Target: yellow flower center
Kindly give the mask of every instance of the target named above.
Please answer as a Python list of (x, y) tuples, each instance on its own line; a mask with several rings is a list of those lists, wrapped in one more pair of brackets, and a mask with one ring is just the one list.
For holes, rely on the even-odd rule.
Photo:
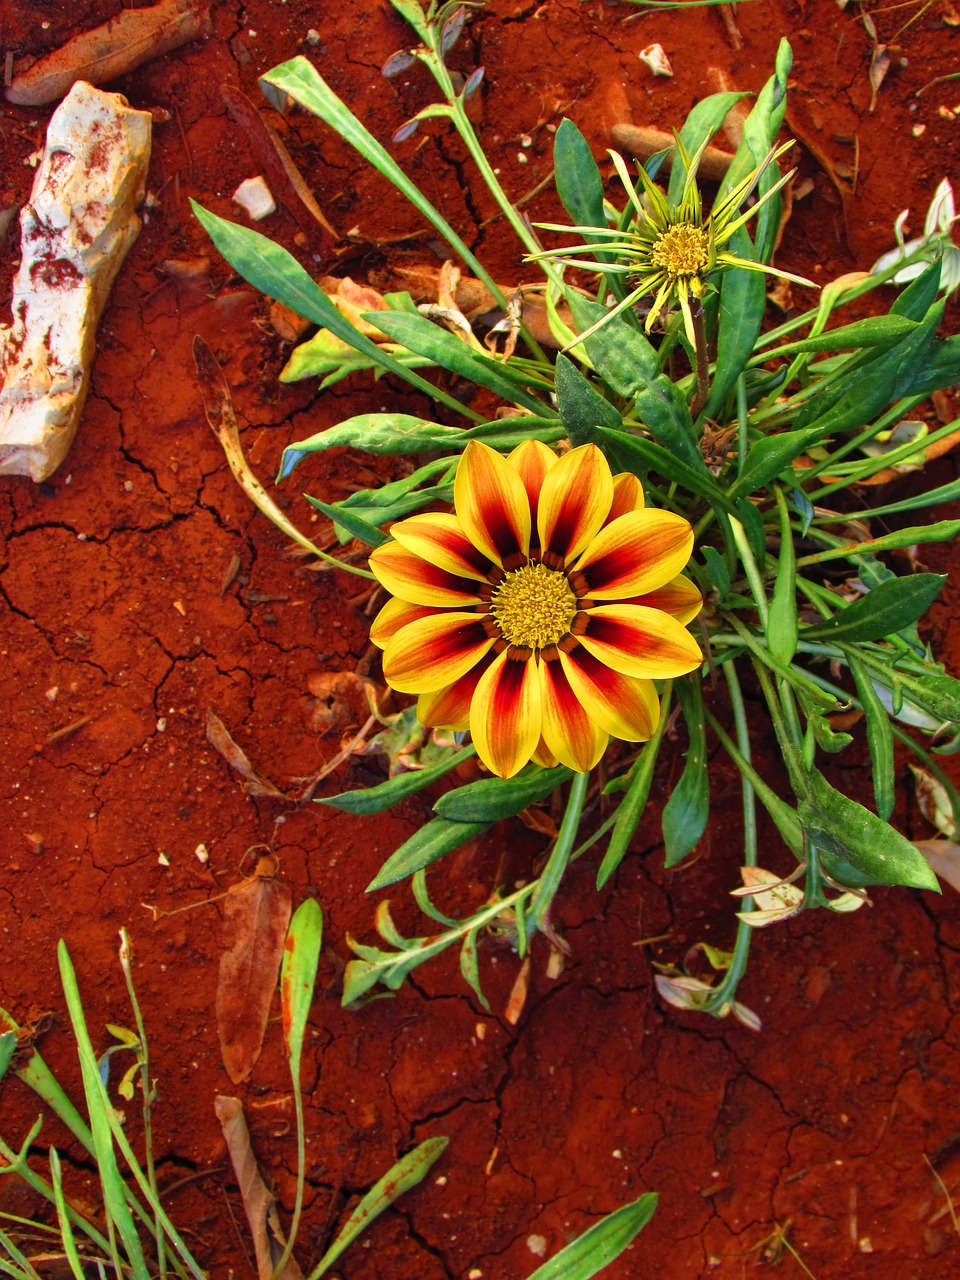
[(564, 574), (538, 563), (526, 565), (508, 574), (493, 593), (490, 604), (490, 610), (503, 637), (512, 645), (529, 648), (540, 648), (557, 644), (568, 631), (577, 609), (576, 598)]
[(667, 229), (660, 237), (651, 252), (651, 263), (674, 277), (698, 276), (709, 263), (709, 236), (703, 228), (692, 224), (675, 224)]

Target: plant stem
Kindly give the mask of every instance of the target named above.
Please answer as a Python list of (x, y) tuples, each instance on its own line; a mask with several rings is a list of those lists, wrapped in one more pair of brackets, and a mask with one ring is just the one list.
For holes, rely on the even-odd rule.
[(570, 859), (590, 781), (590, 773), (578, 773), (573, 779), (565, 813), (556, 842), (544, 870), (539, 878), (527, 913), (528, 925), (534, 929), (543, 929), (546, 916)]
[(690, 307), (695, 339), (695, 347), (697, 391), (690, 409), (691, 417), (696, 420), (708, 400), (710, 390), (709, 363), (703, 306), (699, 298), (692, 298)]

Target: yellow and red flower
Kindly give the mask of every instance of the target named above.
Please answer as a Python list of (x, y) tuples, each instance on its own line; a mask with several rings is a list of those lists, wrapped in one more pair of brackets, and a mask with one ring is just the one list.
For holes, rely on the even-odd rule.
[(525, 441), (506, 458), (487, 446), (471, 440), (461, 458), (454, 485), (455, 512), (416, 515), (392, 526), (393, 540), (371, 552), (370, 569), (392, 596), (374, 621), (370, 638), (383, 649), (384, 678), (397, 691), (419, 695), (418, 718), (428, 726), (470, 731), (480, 759), (497, 775), (510, 778), (532, 759), (548, 767), (560, 762), (582, 773), (595, 767), (611, 736), (629, 741), (646, 741), (656, 729), (661, 708), (653, 681), (684, 675), (702, 664), (701, 649), (686, 628), (703, 604), (696, 586), (681, 574), (694, 544), (691, 525), (678, 514), (645, 508), (641, 482), (628, 472), (614, 477), (600, 449), (588, 443), (559, 457), (539, 441)]

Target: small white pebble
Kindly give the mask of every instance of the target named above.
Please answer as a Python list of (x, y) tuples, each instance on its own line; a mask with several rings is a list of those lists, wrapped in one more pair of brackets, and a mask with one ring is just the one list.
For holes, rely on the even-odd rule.
[(47, 700), (52, 702), (56, 700), (59, 692), (59, 686), (52, 686), (45, 691), (45, 696)]
[(447, 1176), (442, 1175), (435, 1178), (435, 1185), (443, 1187), (447, 1184)]
[(200, 863), (206, 865), (209, 860), (209, 852), (205, 843), (201, 842), (196, 846), (195, 855)]
[(159, 717), (156, 723), (156, 728), (159, 733), (165, 732), (167, 726), (167, 722), (165, 717)]
[(517, 162), (524, 165), (528, 163), (528, 158), (526, 154), (522, 151), (517, 153)]
[(319, 31), (311, 27), (307, 32), (305, 39), (308, 44), (314, 47), (318, 46), (320, 44), (321, 38)]
[(242, 181), (233, 194), (232, 200), (243, 209), (252, 220), (259, 221), (275, 212), (277, 207), (267, 183), (261, 175)]
[(532, 145), (533, 140), (530, 134), (523, 134), (520, 138), (520, 143), (521, 147), (528, 148)]
[(923, 123), (918, 123), (913, 126), (911, 131), (913, 137), (918, 138), (922, 136), (926, 131), (927, 126)]
[(133, 489), (133, 482), (129, 480), (126, 480), (123, 485), (124, 490), (127, 492), (131, 492)]
[(170, 867), (170, 859), (164, 851), (160, 851), (158, 858), (158, 862), (160, 866), (166, 867)]
[(542, 1257), (546, 1254), (547, 1242), (544, 1236), (537, 1234), (531, 1234), (526, 1241), (529, 1251), (537, 1257)]

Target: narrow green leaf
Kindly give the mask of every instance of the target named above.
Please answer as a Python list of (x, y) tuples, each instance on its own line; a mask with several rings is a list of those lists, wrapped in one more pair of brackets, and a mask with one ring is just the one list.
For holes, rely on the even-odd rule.
[(630, 470), (640, 474), (651, 471), (687, 489), (703, 498), (713, 506), (740, 520), (740, 513), (707, 470), (702, 473), (686, 464), (662, 445), (625, 432), (599, 428), (598, 443), (607, 455), (614, 470)]
[(849, 543), (826, 549), (797, 560), (798, 567), (839, 558), (854, 557), (865, 552), (872, 554), (878, 552), (899, 549), (920, 543), (953, 541), (960, 533), (960, 520), (946, 520), (923, 526), (914, 526), (859, 543)]
[(937, 879), (924, 858), (914, 845), (885, 821), (831, 786), (818, 771), (808, 771), (805, 782), (806, 795), (801, 797), (798, 809), (800, 820), (813, 844), (829, 854), (845, 860), (875, 883), (928, 889), (939, 892)]
[(408, 1190), (420, 1183), (446, 1149), (449, 1140), (443, 1135), (426, 1140), (396, 1162), (391, 1168), (362, 1199), (314, 1270), (309, 1273), (308, 1280), (319, 1280), (354, 1240), (386, 1209)]
[[(608, 224), (604, 215), (603, 185), (599, 169), (588, 144), (579, 129), (571, 120), (564, 118), (558, 127), (554, 140), (554, 169), (557, 194), (574, 225), (606, 228)], [(598, 248), (596, 255), (598, 261), (609, 261), (615, 256)], [(589, 243), (602, 244), (605, 237), (590, 237), (588, 233), (584, 238)]]
[(382, 545), (391, 540), (389, 536), (381, 530), (355, 513), (334, 504), (329, 504), (306, 494), (308, 502), (323, 513), (350, 537), (356, 539), (365, 545), (374, 548)]
[(479, 417), (449, 395), (397, 361), (370, 339), (360, 333), (337, 309), (322, 290), (290, 253), (264, 235), (221, 218), (207, 210), (191, 199), (192, 209), (220, 253), (235, 270), (264, 294), (281, 302), (296, 313), (326, 328), (367, 356), (386, 372), (394, 374), (455, 411), (475, 420)]
[(483, 1008), (489, 1011), (490, 1005), (481, 988), (479, 973), (478, 940), (479, 930), (471, 930), (465, 936), (461, 947), (460, 958), (460, 969), (461, 975), (475, 993)]
[(75, 1280), (87, 1280), (74, 1235), (63, 1190), (61, 1160), (55, 1147), (51, 1147), (49, 1153), (49, 1162), (51, 1174), (51, 1185), (53, 1190), (61, 1241), (65, 1256)]
[(867, 740), (872, 764), (874, 795), (878, 817), (888, 821), (893, 812), (895, 803), (894, 746), (893, 732), (888, 715), (862, 662), (850, 656), (848, 662), (856, 687), (859, 700), (864, 713)]
[(709, 785), (705, 725), (703, 709), (702, 682), (697, 678), (692, 681), (678, 682), (676, 688), (688, 731), (689, 744), (683, 771), (679, 780), (669, 796), (662, 813), (662, 829), (665, 847), (665, 865), (668, 869), (681, 861), (696, 845), (705, 831), (709, 815)]
[(359, 816), (365, 816), (378, 813), (419, 792), (461, 764), (475, 755), (475, 748), (471, 745), (451, 755), (439, 764), (426, 768), (408, 771), (369, 788), (355, 790), (324, 798), (317, 798), (317, 802)]
[(800, 340), (775, 349), (768, 354), (772, 357), (779, 357), (807, 352), (829, 352), (873, 347), (882, 350), (895, 345), (917, 330), (916, 322), (904, 316), (890, 314), (885, 316), (871, 317), (826, 331), (816, 336)]
[(506, 364), (471, 348), (459, 337), (423, 316), (399, 312), (380, 311), (362, 316), (409, 350), (427, 357), (440, 366), (494, 393), (510, 403), (541, 413), (547, 408), (545, 402), (525, 389), (523, 378)]
[(623, 426), (621, 415), (603, 396), (599, 394), (575, 365), (561, 353), (556, 359), (555, 376), (557, 403), (563, 425), (573, 446), (596, 442), (597, 426), (619, 429)]
[(0, 1034), (0, 1080), (6, 1074), (17, 1046), (18, 1039), (15, 1031), (11, 1030)]
[(792, 479), (792, 462), (808, 448), (819, 441), (822, 435), (819, 426), (803, 430), (783, 432), (762, 438), (750, 448), (743, 471), (729, 490), (732, 500), (755, 492), (786, 471), (791, 472), (784, 477), (789, 483)]
[(429, 452), (461, 448), (462, 428), (445, 426), (410, 415), (389, 413), (371, 413), (354, 416), (310, 437), (287, 446), (283, 452), (277, 480), (287, 478), (302, 458), (312, 453), (336, 447), (354, 447), (373, 454), (394, 455)]
[[(636, 326), (632, 325), (622, 316), (614, 316), (603, 323), (583, 344), (591, 362), (605, 383), (618, 395), (630, 398), (660, 375), (659, 359), (652, 345)], [(564, 293), (578, 332), (583, 332), (608, 314), (608, 308), (585, 297), (576, 290), (569, 289)]]
[(378, 890), (398, 881), (429, 865), (488, 829), (490, 822), (460, 822), (436, 817), (417, 830), (383, 865), (377, 875), (367, 888), (367, 892)]
[(925, 268), (922, 274), (908, 284), (897, 296), (890, 309), (891, 313), (917, 321), (922, 320), (936, 300), (940, 285), (942, 266), (942, 260), (938, 259)]
[[(717, 356), (709, 396), (698, 418), (698, 423), (720, 418), (726, 401), (753, 353), (766, 309), (768, 278), (761, 272), (744, 268), (733, 268), (724, 272), (719, 281)], [(739, 228), (729, 246), (738, 256), (749, 259), (755, 256), (752, 243), (744, 228)]]
[(292, 917), (285, 942), (281, 968), (280, 985), (283, 1034), (292, 1075), (298, 1079), (304, 1032), (313, 995), (322, 942), (322, 910), (315, 899), (307, 898), (299, 906)]
[(637, 393), (635, 403), (636, 412), (651, 435), (692, 469), (704, 475), (709, 475), (709, 470), (700, 450), (687, 402), (679, 387), (667, 375), (660, 375)]
[(791, 663), (796, 652), (798, 637), (798, 618), (796, 598), (796, 580), (794, 539), (787, 504), (781, 489), (777, 486), (776, 495), (780, 517), (780, 553), (777, 576), (769, 609), (766, 631), (768, 645), (776, 658), (786, 664)]
[(623, 1252), (652, 1218), (658, 1203), (658, 1193), (647, 1192), (635, 1201), (616, 1210), (602, 1219), (533, 1273), (528, 1280), (590, 1280)]
[(573, 774), (573, 770), (563, 766), (548, 769), (532, 764), (511, 779), (485, 778), (447, 792), (435, 803), (434, 812), (443, 818), (461, 823), (479, 823), (488, 824), (496, 820), (514, 815), (549, 796)]
[(843, 641), (849, 644), (877, 640), (894, 635), (921, 618), (936, 598), (946, 580), (946, 576), (930, 573), (918, 573), (881, 583), (864, 596), (841, 608), (829, 619), (815, 625), (802, 628), (800, 634), (802, 640)]

